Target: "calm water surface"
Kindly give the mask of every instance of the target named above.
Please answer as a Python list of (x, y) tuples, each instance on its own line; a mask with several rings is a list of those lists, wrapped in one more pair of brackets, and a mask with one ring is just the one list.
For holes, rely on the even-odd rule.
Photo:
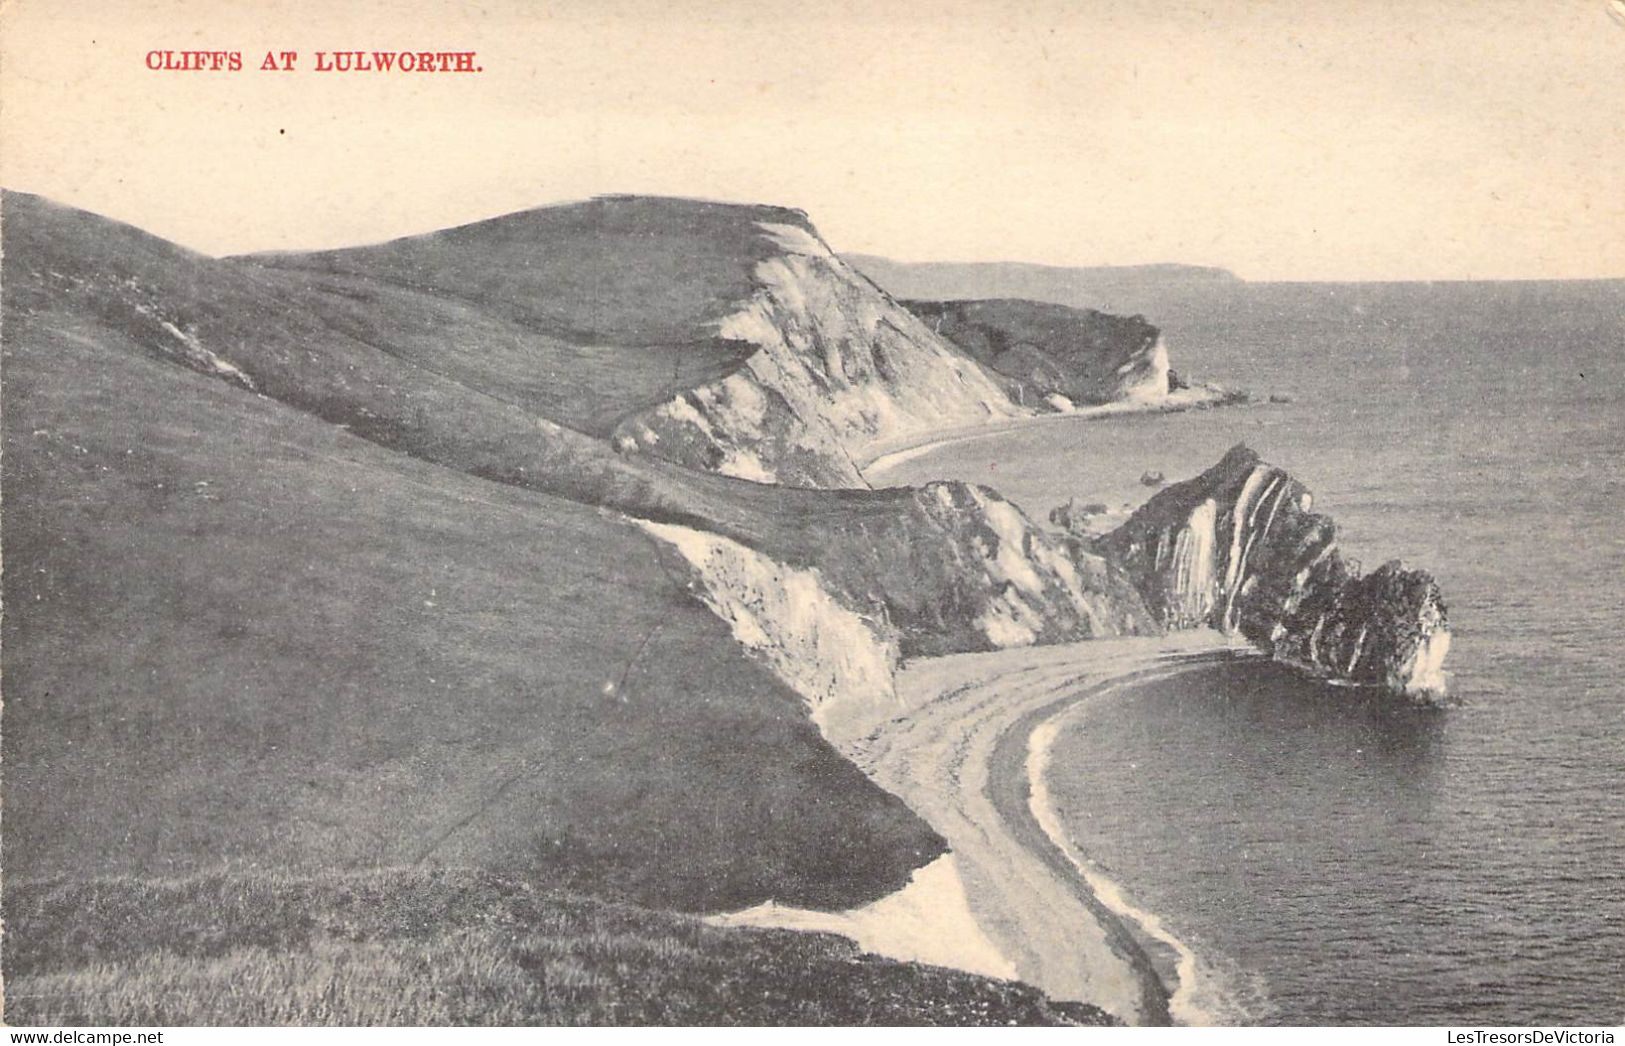
[(1052, 788), (1081, 849), (1194, 948), (1235, 1019), (1290, 1023), (1619, 1023), (1625, 1019), (1625, 500), (1625, 283), (1274, 285), (1204, 288), (1134, 305), (1166, 330), (1176, 367), (1195, 378), (1291, 397), (1292, 403), (1157, 417), (1047, 424), (946, 447), (901, 465), (881, 478), (897, 484), (942, 476), (989, 482), (1039, 518), (1072, 494), (1118, 506), (1146, 496), (1136, 479), (1148, 469), (1181, 479), (1208, 466), (1240, 440), (1304, 480), (1339, 523), (1343, 549), (1371, 567), (1391, 557), (1433, 570), (1445, 589), (1456, 639), (1449, 662), (1457, 708), (1419, 712), (1314, 684), (1270, 665), (1215, 667), (1084, 712), (1057, 745)]

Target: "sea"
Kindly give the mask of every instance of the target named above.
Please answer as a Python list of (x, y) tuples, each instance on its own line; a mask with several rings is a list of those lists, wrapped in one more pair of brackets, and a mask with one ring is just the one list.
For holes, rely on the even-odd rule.
[(1163, 289), (1100, 307), (1143, 312), (1164, 330), (1177, 371), (1251, 392), (1254, 404), (1180, 414), (1056, 420), (952, 443), (902, 461), (878, 477), (888, 485), (951, 477), (991, 484), (1038, 519), (1072, 495), (1120, 510), (1144, 500), (1143, 472), (1188, 478), (1243, 441), (1305, 482), (1339, 525), (1340, 546), (1368, 569), (1394, 557), (1434, 573), (1445, 591), (1453, 634), (1450, 704), (1432, 709), (1315, 682), (1264, 660), (1208, 667), (1078, 708), (1055, 742), (1048, 785), (1074, 848), (1196, 954), (1198, 1019), (1222, 1023), (1400, 1025), (1615, 1025), (1625, 1022), (1625, 281), (1589, 282), (1245, 283)]

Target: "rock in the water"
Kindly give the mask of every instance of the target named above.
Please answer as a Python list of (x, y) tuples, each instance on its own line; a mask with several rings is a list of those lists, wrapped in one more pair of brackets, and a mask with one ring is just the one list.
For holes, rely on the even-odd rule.
[(1146, 471), (1140, 476), (1140, 481), (1143, 485), (1154, 487), (1162, 485), (1165, 481), (1165, 475), (1160, 471)]
[(1436, 581), (1424, 571), (1409, 571), (1394, 561), (1364, 576), (1337, 550), (1334, 521), (1311, 511), (1312, 497), (1303, 485), (1240, 444), (1205, 474), (1162, 490), (1097, 547), (1128, 570), (1152, 611), (1170, 629), (1207, 625), (1242, 636), (1276, 658), (1334, 680), (1378, 686), (1397, 692), (1422, 696), (1442, 694), (1445, 685), (1442, 665), (1450, 640), (1446, 607)]
[(1051, 510), (1048, 517), (1052, 524), (1075, 534), (1088, 534), (1088, 520), (1092, 517), (1103, 515), (1108, 512), (1108, 506), (1102, 502), (1083, 503), (1078, 497), (1073, 497), (1065, 503)]

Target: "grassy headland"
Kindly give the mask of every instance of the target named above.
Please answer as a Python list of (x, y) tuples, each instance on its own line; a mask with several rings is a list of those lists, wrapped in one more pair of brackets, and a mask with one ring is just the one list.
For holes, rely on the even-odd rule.
[[(694, 470), (607, 439), (624, 417), (736, 367), (748, 346), (716, 336), (716, 319), (751, 292), (753, 268), (774, 243), (761, 226), (809, 228), (798, 211), (623, 199), (526, 213), (369, 249), (214, 260), (97, 216), (12, 192), (4, 196), (4, 614), (6, 955), (11, 1019), (126, 1022), (885, 1021), (1040, 1021), (1068, 1015), (1026, 989), (861, 959), (833, 939), (735, 936), (620, 903), (687, 913), (740, 908), (767, 900), (834, 911), (891, 893), (946, 846), (928, 824), (837, 752), (809, 719), (806, 701), (699, 599), (703, 577), (626, 517), (697, 527), (764, 553), (761, 584), (776, 584), (775, 564), (806, 569), (905, 653), (985, 648), (997, 627), (1044, 641), (1157, 629), (1120, 570), (1042, 533), (994, 494), (960, 485), (891, 491), (790, 489)], [(863, 309), (896, 305), (855, 277), (828, 308), (860, 351)], [(976, 368), (921, 328), (926, 358)], [(601, 947), (590, 943), (620, 918), (636, 925)], [(398, 921), (367, 924), (352, 894)], [(814, 377), (835, 366), (809, 342)]]
[(1054, 1003), (1027, 985), (861, 955), (849, 940), (831, 935), (708, 927), (696, 919), (531, 887), (486, 873), (464, 870), (389, 869), (365, 873), (304, 878), (266, 873), (150, 880), (50, 880), (7, 886), (6, 1020), (17, 1025), (334, 1024), (339, 1025), (590, 1024), (1040, 1025), (1110, 1023), (1094, 1007)]

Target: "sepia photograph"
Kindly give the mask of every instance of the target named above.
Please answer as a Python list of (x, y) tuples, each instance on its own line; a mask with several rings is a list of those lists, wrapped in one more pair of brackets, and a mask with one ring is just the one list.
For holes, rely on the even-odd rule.
[(0, 11), (0, 973), (10, 1042), (186, 1043), (186, 1028), (794, 1027), (1407, 1028), (1429, 1041), (1608, 1043), (1625, 1022), (1625, 7), (1623, 0), (484, 0), (3, 0)]

